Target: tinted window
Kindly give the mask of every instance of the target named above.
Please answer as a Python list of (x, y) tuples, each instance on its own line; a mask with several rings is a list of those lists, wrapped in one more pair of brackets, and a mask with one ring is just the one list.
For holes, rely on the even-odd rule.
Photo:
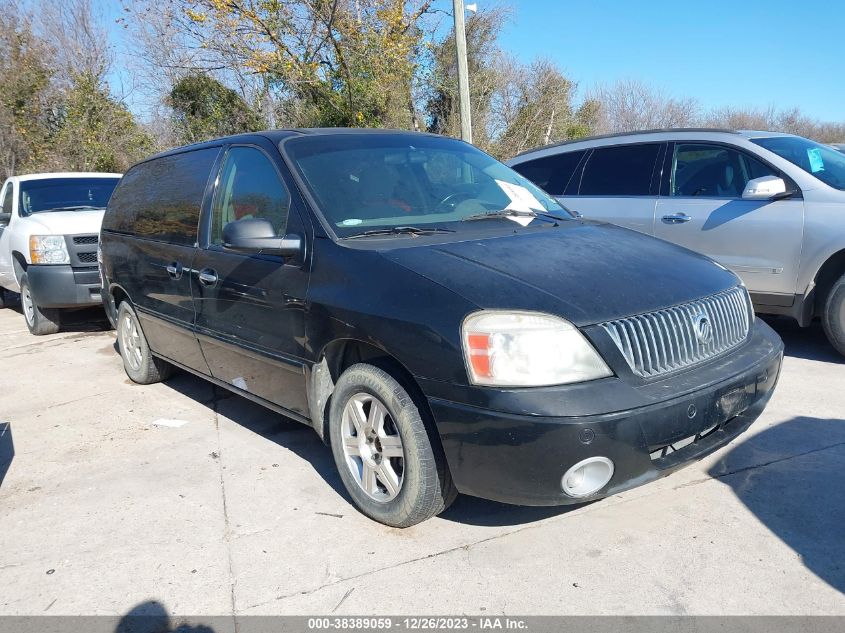
[(527, 178), (552, 195), (563, 195), (571, 178), (586, 151), (574, 151), (547, 156), (515, 165), (513, 169)]
[(19, 207), (21, 215), (25, 216), (36, 213), (98, 209), (105, 209), (120, 178), (92, 178), (78, 177), (76, 178), (50, 178), (22, 181), (19, 185)]
[(10, 182), (5, 188), (5, 192), (2, 203), (2, 213), (12, 213), (12, 206), (13, 186)]
[(224, 226), (229, 223), (245, 219), (260, 218), (269, 220), (273, 225), (277, 235), (283, 235), (286, 227), (290, 201), (289, 193), (269, 158), (258, 149), (246, 147), (234, 147), (227, 154), (215, 195), (212, 212), (212, 227), (211, 244), (223, 244), (222, 234)]
[(579, 195), (606, 196), (610, 195), (625, 196), (642, 196), (649, 195), (653, 172), (660, 145), (656, 143), (598, 148), (590, 155), (583, 174), (579, 191)]
[(103, 229), (160, 241), (191, 245), (196, 241), (197, 227), (203, 196), (211, 170), (220, 148), (209, 148), (158, 158), (135, 166), (123, 177), (110, 202), (103, 224)]
[(772, 169), (761, 162), (739, 151), (727, 147), (707, 144), (677, 144), (674, 151), (670, 181), (670, 195), (692, 197), (721, 197), (740, 198), (748, 180), (765, 176), (775, 175)]

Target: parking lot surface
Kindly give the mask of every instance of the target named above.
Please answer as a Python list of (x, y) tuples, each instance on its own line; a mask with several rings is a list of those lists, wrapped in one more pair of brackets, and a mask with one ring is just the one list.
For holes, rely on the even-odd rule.
[(128, 381), (114, 346), (114, 333), (80, 315), (64, 332), (53, 336), (32, 337), (17, 309), (0, 310), (0, 615), (143, 613), (159, 605), (178, 615), (300, 614), (845, 614), (845, 363), (828, 347), (818, 326), (804, 332), (783, 319), (772, 322), (788, 344), (780, 385), (764, 415), (741, 438), (707, 459), (660, 481), (599, 502), (573, 508), (521, 508), (462, 497), (444, 515), (407, 530), (389, 529), (358, 514), (346, 500), (329, 451), (311, 430), (191, 376), (180, 373), (165, 384), (141, 387)]

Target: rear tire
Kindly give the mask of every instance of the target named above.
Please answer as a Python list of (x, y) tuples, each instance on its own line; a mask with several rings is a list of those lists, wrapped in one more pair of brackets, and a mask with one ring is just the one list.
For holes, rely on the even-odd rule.
[(420, 408), (402, 384), (381, 368), (362, 363), (351, 366), (340, 376), (332, 396), (329, 417), (330, 442), (336, 465), (342, 480), (356, 507), (365, 515), (381, 523), (395, 527), (409, 527), (438, 514), (447, 508), (457, 495), (434, 428), (426, 425)]
[(165, 380), (171, 376), (174, 370), (172, 365), (152, 354), (140, 325), (136, 312), (126, 300), (119, 305), (117, 323), (117, 340), (125, 371), (129, 378), (136, 383), (146, 385), (155, 383)]
[(845, 275), (843, 275), (831, 288), (827, 296), (822, 316), (822, 320), (823, 328), (828, 339), (835, 349), (845, 357)]
[(27, 327), (32, 334), (36, 336), (54, 334), (58, 332), (60, 328), (60, 309), (55, 309), (41, 308), (34, 302), (26, 274), (20, 279), (21, 297), (21, 306)]

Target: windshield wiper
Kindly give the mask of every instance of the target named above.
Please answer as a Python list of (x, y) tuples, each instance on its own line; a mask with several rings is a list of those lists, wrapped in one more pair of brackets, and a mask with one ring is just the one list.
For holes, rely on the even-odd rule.
[(50, 209), (52, 211), (65, 211), (88, 210), (101, 210), (105, 207), (101, 207), (89, 205), (78, 205), (74, 206), (55, 207)]
[(393, 228), (383, 229), (375, 229), (366, 231), (348, 236), (344, 239), (353, 239), (365, 237), (385, 235), (409, 235), (418, 236), (436, 233), (451, 233), (455, 230), (439, 227), (432, 227), (424, 228), (409, 226), (398, 226)]
[(476, 214), (465, 217), (460, 221), (471, 221), (507, 217), (528, 217), (533, 218), (540, 217), (549, 218), (554, 220), (565, 221), (566, 219), (544, 211), (532, 211), (534, 210), (525, 211), (513, 209), (499, 209), (501, 210), (490, 211)]

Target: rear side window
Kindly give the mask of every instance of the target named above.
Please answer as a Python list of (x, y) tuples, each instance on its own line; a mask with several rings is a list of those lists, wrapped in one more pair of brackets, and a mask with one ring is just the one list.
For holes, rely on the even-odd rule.
[(116, 189), (110, 201), (103, 223), (103, 229), (153, 240), (193, 246), (197, 238), (197, 228), (203, 197), (211, 170), (219, 152), (220, 148), (207, 148), (164, 157), (142, 163), (129, 170)]
[(579, 196), (649, 196), (655, 163), (660, 149), (660, 144), (639, 144), (596, 148), (588, 159), (581, 181)]
[(514, 166), (513, 169), (552, 195), (563, 196), (566, 188), (586, 151), (577, 151), (560, 153), (524, 162)]

